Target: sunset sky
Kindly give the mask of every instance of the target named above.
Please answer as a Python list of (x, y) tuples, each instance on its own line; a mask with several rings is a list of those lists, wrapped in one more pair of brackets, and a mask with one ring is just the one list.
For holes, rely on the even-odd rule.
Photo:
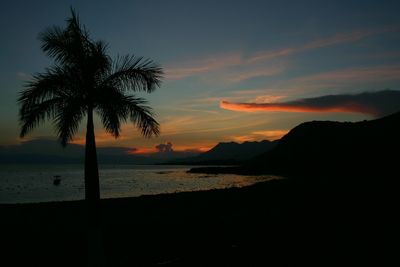
[[(0, 12), (1, 29), (0, 57), (0, 145), (15, 144), (22, 141), (19, 137), (17, 95), (34, 72), (41, 72), (53, 62), (41, 51), (37, 35), (51, 25), (65, 26), (65, 19), (70, 16), (70, 6), (76, 9), (82, 22), (89, 30), (93, 39), (101, 39), (108, 43), (110, 56), (130, 54), (151, 58), (164, 68), (165, 76), (161, 87), (151, 94), (142, 94), (153, 108), (161, 125), (161, 136), (144, 140), (131, 124), (123, 125), (121, 137), (117, 140), (105, 133), (98, 120), (95, 127), (98, 146), (123, 146), (135, 148), (142, 152), (151, 151), (160, 143), (172, 142), (174, 150), (196, 149), (205, 151), (221, 141), (275, 140), (299, 123), (310, 120), (327, 120), (354, 121), (375, 118), (385, 114), (387, 103), (395, 98), (379, 94), (371, 96), (364, 92), (378, 92), (386, 89), (400, 90), (400, 1), (211, 1), (22, 1), (2, 1)], [(32, 132), (27, 139), (56, 137), (50, 122)], [(73, 142), (82, 143), (84, 139), (83, 126)]]

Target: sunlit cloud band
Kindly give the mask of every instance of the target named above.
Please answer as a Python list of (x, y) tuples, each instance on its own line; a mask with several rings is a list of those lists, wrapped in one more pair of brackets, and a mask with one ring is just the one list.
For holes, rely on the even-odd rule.
[(242, 112), (256, 112), (260, 111), (269, 112), (345, 112), (369, 114), (376, 117), (392, 113), (400, 110), (400, 91), (388, 90), (383, 91), (350, 95), (332, 95), (310, 98), (301, 99), (293, 101), (278, 103), (234, 103), (226, 101), (221, 101), (219, 106), (223, 109)]

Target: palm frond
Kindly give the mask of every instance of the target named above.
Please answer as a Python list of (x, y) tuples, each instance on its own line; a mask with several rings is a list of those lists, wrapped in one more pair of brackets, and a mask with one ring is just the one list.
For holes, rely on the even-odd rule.
[(31, 81), (26, 84), (26, 90), (21, 91), (17, 100), (20, 106), (19, 115), (19, 120), (22, 126), (20, 134), (21, 138), (47, 118), (50, 119), (54, 118), (56, 111), (62, 103), (66, 99), (71, 95), (74, 94), (71, 89), (75, 81), (70, 76), (66, 70), (56, 66), (51, 68), (47, 69), (45, 73), (36, 74)]
[(152, 108), (146, 105), (147, 101), (142, 98), (135, 98), (131, 96), (126, 96), (126, 101), (129, 108), (131, 121), (138, 127), (144, 137), (149, 138), (153, 136), (157, 136), (160, 134), (159, 123), (155, 120), (155, 116), (152, 110)]
[(118, 88), (106, 87), (101, 90), (102, 93), (98, 94), (96, 101), (96, 109), (102, 120), (103, 125), (107, 132), (111, 133), (116, 139), (119, 135), (121, 122), (126, 122), (129, 118), (140, 130), (143, 136), (147, 137), (156, 136), (159, 134), (159, 123), (154, 119), (154, 115), (151, 108), (146, 105), (147, 101), (142, 98), (136, 98), (119, 91)]
[(35, 74), (32, 80), (26, 83), (24, 90), (20, 92), (17, 100), (20, 105), (35, 104), (39, 103), (46, 100), (51, 99), (55, 97), (68, 97), (72, 95), (78, 95), (83, 93), (79, 91), (82, 83), (79, 78), (79, 75), (75, 75), (71, 70), (66, 67), (62, 68), (58, 66), (54, 66), (46, 69), (46, 72), (42, 73)]
[(60, 141), (63, 146), (66, 146), (67, 143), (72, 140), (79, 127), (79, 125), (86, 111), (81, 99), (71, 99), (63, 102), (62, 106), (58, 107), (57, 112), (55, 115), (55, 127)]
[(41, 48), (48, 56), (54, 58), (59, 63), (63, 65), (73, 64), (71, 65), (81, 65), (85, 62), (85, 58), (91, 42), (89, 38), (89, 34), (84, 27), (80, 25), (79, 20), (73, 9), (71, 9), (72, 16), (67, 21), (67, 26), (65, 30), (57, 26), (50, 27), (39, 34), (39, 39), (42, 43)]
[(100, 116), (103, 125), (107, 132), (111, 134), (116, 138), (118, 138), (120, 134), (120, 129), (121, 121), (126, 122), (129, 114), (129, 110), (125, 103), (125, 96), (119, 91), (115, 88), (111, 87), (107, 87), (105, 88), (101, 88), (101, 90), (98, 90), (95, 101), (96, 103), (96, 110)]
[(106, 42), (100, 41), (95, 42), (91, 43), (90, 55), (88, 55), (86, 62), (86, 69), (91, 71), (93, 73), (87, 73), (85, 77), (93, 77), (93, 86), (96, 87), (103, 82), (103, 77), (107, 75), (110, 71), (112, 67), (112, 61), (110, 57), (107, 53), (108, 46)]
[(32, 130), (46, 119), (50, 119), (54, 117), (56, 113), (58, 107), (65, 99), (58, 97), (54, 98), (38, 103), (31, 103), (27, 102), (23, 104), (20, 110), (19, 115), (19, 119), (21, 126), (20, 136), (21, 138), (25, 136)]
[(68, 27), (67, 29), (73, 32), (77, 32), (81, 31), (82, 26), (81, 25), (79, 18), (79, 17), (76, 13), (75, 9), (71, 6), (70, 8), (71, 16), (66, 20)]
[(105, 78), (103, 84), (106, 85), (111, 86), (125, 90), (142, 91), (151, 92), (161, 85), (161, 81), (163, 72), (161, 67), (149, 59), (143, 59), (142, 57), (128, 56), (118, 57), (115, 62), (113, 72), (109, 74), (108, 78)]
[(44, 52), (50, 57), (54, 58), (58, 61), (62, 62), (66, 60), (69, 56), (69, 50), (65, 50), (65, 48), (68, 44), (68, 39), (66, 33), (61, 28), (57, 26), (47, 28), (44, 32), (39, 33), (39, 39), (42, 43), (41, 47)]

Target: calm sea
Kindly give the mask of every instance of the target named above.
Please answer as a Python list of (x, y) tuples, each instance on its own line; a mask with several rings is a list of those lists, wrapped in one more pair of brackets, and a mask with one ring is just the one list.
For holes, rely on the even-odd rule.
[[(253, 176), (231, 175), (222, 174), (218, 175), (190, 174), (186, 172), (191, 166), (143, 165), (104, 165), (99, 167), (100, 176), (101, 198), (110, 198), (131, 197), (143, 195), (203, 190), (219, 188), (240, 187), (252, 184), (261, 181), (279, 178), (275, 176)], [(82, 165), (0, 165), (0, 203), (16, 203), (39, 202), (74, 200), (79, 200), (84, 198), (84, 173)], [(61, 181), (59, 185), (53, 185), (54, 176), (60, 176)]]

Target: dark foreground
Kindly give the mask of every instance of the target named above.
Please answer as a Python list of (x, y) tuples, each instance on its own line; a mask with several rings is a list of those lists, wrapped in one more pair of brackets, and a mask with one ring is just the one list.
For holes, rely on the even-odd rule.
[[(124, 199), (102, 200), (102, 224), (104, 251), (104, 260), (111, 266), (298, 266), (302, 265), (327, 266), (399, 266), (399, 232), (397, 188), (346, 188), (345, 183), (341, 186), (312, 186), (306, 183), (284, 180), (258, 184), (247, 188), (151, 196)], [(0, 205), (1, 257), (0, 266), (86, 266), (87, 241), (85, 208), (82, 201), (58, 203), (11, 205)]]

